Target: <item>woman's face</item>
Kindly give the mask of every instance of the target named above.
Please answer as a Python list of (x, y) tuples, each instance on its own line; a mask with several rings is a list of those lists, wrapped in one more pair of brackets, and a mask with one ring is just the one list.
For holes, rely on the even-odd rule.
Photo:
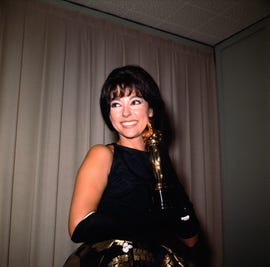
[(114, 129), (118, 132), (120, 140), (123, 141), (129, 139), (129, 141), (132, 139), (141, 139), (142, 134), (147, 126), (148, 118), (153, 116), (153, 110), (149, 107), (148, 102), (141, 97), (136, 95), (135, 90), (129, 95), (128, 90), (123, 97), (117, 97), (112, 100), (110, 106), (110, 119)]

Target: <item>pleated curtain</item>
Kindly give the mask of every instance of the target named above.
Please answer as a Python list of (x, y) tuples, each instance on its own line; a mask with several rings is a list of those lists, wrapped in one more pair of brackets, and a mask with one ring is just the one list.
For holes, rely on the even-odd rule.
[(8, 0), (0, 2), (0, 248), (0, 267), (61, 267), (68, 256), (78, 245), (71, 242), (67, 231), (68, 213), (76, 173), (90, 146), (97, 143), (111, 143), (114, 137), (106, 127), (100, 114), (99, 97), (101, 87), (106, 77), (113, 68), (128, 64), (137, 64), (146, 69), (156, 80), (160, 87), (174, 126), (175, 138), (170, 152), (177, 171), (194, 205), (213, 252), (213, 266), (222, 266), (222, 238), (218, 118), (214, 58), (212, 48), (185, 42), (179, 39), (159, 35), (145, 30), (98, 17), (61, 1)]

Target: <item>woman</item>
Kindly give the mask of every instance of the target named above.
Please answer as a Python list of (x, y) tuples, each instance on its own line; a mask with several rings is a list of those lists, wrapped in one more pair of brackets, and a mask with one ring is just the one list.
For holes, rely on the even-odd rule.
[(173, 205), (166, 209), (157, 207), (153, 200), (154, 189), (156, 181), (154, 169), (146, 149), (145, 141), (152, 133), (152, 127), (157, 130), (161, 130), (164, 112), (164, 104), (158, 86), (151, 76), (142, 67), (130, 65), (113, 70), (109, 75), (102, 88), (100, 100), (100, 104), (103, 117), (108, 127), (117, 134), (118, 139), (116, 143), (105, 145), (96, 145), (91, 148), (85, 158), (78, 172), (70, 209), (69, 226), (69, 233), (73, 241), (86, 243), (74, 254), (80, 258), (80, 266), (110, 266), (114, 265), (123, 266), (159, 266), (164, 265), (166, 261), (171, 261), (170, 265), (183, 266), (184, 260), (174, 253), (175, 245), (175, 240), (181, 240), (186, 247), (194, 247), (198, 241), (199, 225), (190, 202), (177, 178), (165, 148), (160, 148), (162, 173), (171, 189), (170, 195)]

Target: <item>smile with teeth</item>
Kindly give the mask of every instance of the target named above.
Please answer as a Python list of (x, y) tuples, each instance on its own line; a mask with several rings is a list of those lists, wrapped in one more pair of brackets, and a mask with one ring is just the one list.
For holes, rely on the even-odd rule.
[(121, 122), (121, 125), (124, 127), (130, 127), (136, 125), (137, 122), (135, 121), (123, 121), (125, 122)]

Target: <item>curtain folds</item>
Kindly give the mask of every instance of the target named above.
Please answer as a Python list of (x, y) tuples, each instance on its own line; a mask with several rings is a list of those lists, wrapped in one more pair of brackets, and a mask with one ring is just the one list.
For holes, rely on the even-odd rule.
[(68, 213), (76, 172), (83, 158), (90, 146), (96, 143), (110, 143), (114, 138), (103, 123), (99, 108), (99, 91), (106, 77), (113, 68), (127, 64), (139, 64), (152, 74), (160, 86), (174, 125), (175, 137), (171, 152), (179, 176), (193, 202), (213, 250), (214, 266), (222, 266), (222, 238), (218, 122), (214, 58), (211, 48), (190, 45), (133, 28), (108, 21), (71, 8), (58, 2), (26, 1), (12, 0), (0, 2), (0, 175), (0, 266), (15, 267), (19, 266), (23, 267), (62, 266), (67, 257), (77, 245), (70, 241), (67, 230)]

